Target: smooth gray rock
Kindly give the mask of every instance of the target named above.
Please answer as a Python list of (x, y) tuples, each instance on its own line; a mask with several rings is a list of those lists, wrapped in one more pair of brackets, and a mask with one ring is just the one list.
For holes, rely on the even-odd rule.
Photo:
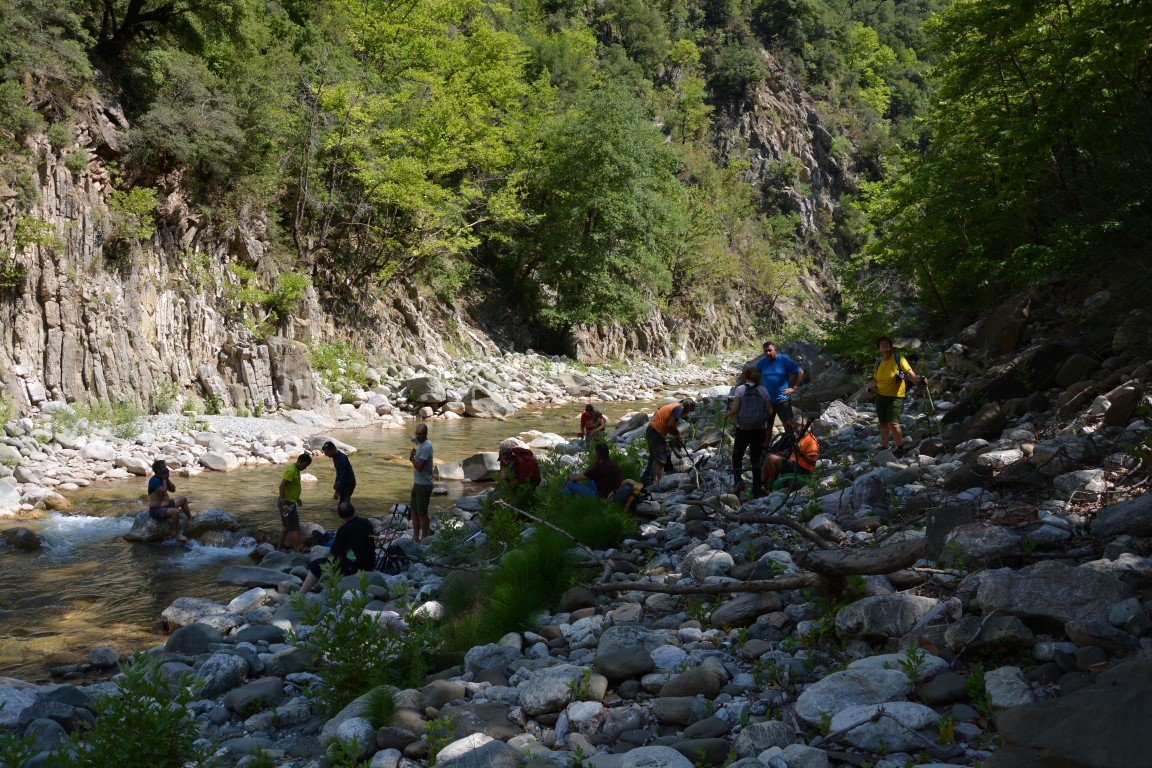
[(641, 646), (630, 650), (612, 651), (604, 653), (597, 653), (593, 662), (596, 670), (610, 680), (616, 681), (631, 678), (639, 677), (655, 669), (655, 663), (649, 651)]
[(671, 747), (663, 746), (639, 747), (620, 754), (597, 753), (587, 760), (589, 768), (694, 768), (692, 761)]
[(832, 719), (831, 727), (834, 732), (872, 716), (882, 705), (886, 715), (875, 722), (867, 722), (845, 733), (844, 740), (858, 748), (870, 751), (916, 751), (924, 747), (924, 739), (915, 732), (934, 727), (941, 717), (932, 709), (920, 703), (898, 701), (884, 704), (860, 705), (841, 710)]
[(283, 681), (276, 677), (266, 677), (248, 683), (227, 693), (224, 699), (225, 706), (231, 711), (244, 716), (248, 716), (262, 709), (278, 704), (283, 698)]
[(845, 637), (885, 640), (891, 637), (899, 637), (906, 633), (930, 610), (938, 603), (937, 599), (907, 594), (892, 594), (871, 596), (855, 602), (840, 610), (835, 621), (837, 633)]
[(193, 687), (197, 694), (203, 698), (210, 698), (229, 691), (243, 683), (248, 673), (248, 664), (242, 657), (227, 653), (215, 653), (206, 660), (196, 672), (200, 682)]
[(808, 686), (798, 698), (795, 705), (795, 713), (808, 723), (819, 723), (824, 713), (832, 716), (852, 706), (883, 703), (904, 698), (913, 691), (913, 685), (904, 671), (880, 669), (850, 669), (834, 673)]
[(774, 720), (769, 720), (750, 724), (741, 730), (733, 742), (733, 747), (738, 756), (742, 758), (756, 757), (762, 752), (774, 746), (783, 748), (796, 741), (797, 735), (793, 729), (780, 721)]
[(581, 678), (581, 669), (571, 664), (562, 664), (537, 671), (531, 677), (520, 689), (519, 703), (525, 714), (532, 716), (559, 711), (572, 700), (572, 688)]
[(298, 577), (276, 570), (254, 566), (229, 566), (221, 570), (217, 578), (217, 582), (246, 587), (276, 587), (279, 583), (286, 582), (297, 587), (303, 583)]
[(1144, 537), (1152, 536), (1152, 491), (1134, 498), (1106, 506), (1097, 513), (1090, 526), (1092, 534), (1098, 538), (1108, 538), (1121, 535)]
[(660, 690), (660, 696), (665, 697), (692, 697), (701, 695), (708, 699), (713, 699), (718, 696), (725, 681), (720, 674), (710, 667), (698, 666), (672, 676)]
[(478, 672), (484, 670), (494, 670), (504, 673), (511, 664), (521, 661), (525, 657), (516, 649), (511, 647), (493, 643), (474, 647), (467, 651), (464, 658), (465, 668), (473, 672)]
[(1072, 620), (1101, 619), (1106, 621), (1110, 606), (1131, 596), (1131, 589), (1114, 576), (1085, 567), (1072, 566), (1059, 561), (1044, 561), (1018, 570), (1000, 569), (981, 572), (965, 579), (965, 584), (973, 583), (977, 585), (972, 607), (984, 613), (995, 610), (1000, 613), (1062, 625)]
[(730, 627), (737, 628), (750, 626), (762, 615), (781, 610), (782, 604), (780, 596), (774, 592), (765, 593), (747, 593), (739, 595), (726, 601), (712, 611), (709, 621), (714, 628)]

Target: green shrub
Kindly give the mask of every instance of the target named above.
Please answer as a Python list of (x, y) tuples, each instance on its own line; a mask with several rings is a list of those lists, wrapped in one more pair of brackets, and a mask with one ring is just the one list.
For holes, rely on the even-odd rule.
[(148, 399), (149, 409), (152, 414), (166, 414), (172, 412), (176, 400), (180, 393), (180, 388), (175, 382), (162, 380), (156, 383)]
[(66, 122), (55, 122), (48, 129), (46, 135), (52, 147), (58, 151), (72, 144), (75, 140), (75, 135)]
[(342, 340), (335, 340), (326, 342), (314, 342), (309, 345), (309, 355), (312, 368), (319, 373), (325, 382), (349, 381), (363, 386), (367, 382), (363, 375), (366, 368), (366, 362), (362, 353)]
[(35, 245), (54, 251), (63, 247), (63, 242), (57, 234), (55, 225), (42, 221), (30, 215), (25, 215), (18, 218), (13, 233), (13, 241), (18, 252), (30, 246)]
[(193, 698), (189, 688), (191, 677), (187, 676), (173, 681), (162, 675), (159, 660), (139, 653), (123, 667), (123, 675), (117, 680), (117, 694), (95, 700), (92, 708), (96, 716), (90, 724), (82, 722), (72, 737), (72, 751), (58, 754), (53, 765), (59, 768), (105, 768), (109, 766), (163, 766), (204, 765), (209, 756), (209, 751), (196, 745), (199, 733), (193, 714), (186, 708)]
[(23, 285), (26, 275), (26, 270), (13, 256), (6, 252), (0, 252), (0, 291), (14, 291), (18, 289)]
[(118, 437), (126, 438), (134, 436), (139, 432), (141, 415), (138, 406), (127, 400), (110, 401), (95, 399), (78, 401), (67, 408), (53, 414), (52, 423), (54, 431), (69, 430), (86, 435), (101, 429), (108, 429)]
[(64, 157), (64, 164), (74, 176), (81, 174), (86, 170), (91, 158), (89, 151), (83, 147), (77, 147), (66, 153)]
[(367, 604), (374, 599), (368, 591), (367, 577), (361, 573), (359, 588), (347, 596), (339, 586), (342, 577), (334, 563), (328, 562), (323, 565), (322, 587), (323, 600), (309, 602), (302, 594), (293, 597), (293, 606), (302, 613), (302, 623), (313, 627), (312, 632), (293, 634), (290, 641), (309, 655), (316, 664), (316, 671), (322, 681), (315, 693), (330, 713), (337, 712), (358, 696), (381, 686), (411, 687), (423, 683), (423, 654), (431, 648), (433, 639), (422, 622), (414, 617), (408, 617), (409, 627), (405, 629), (382, 625), (374, 616), (363, 613)]
[(107, 240), (115, 242), (137, 243), (151, 238), (155, 231), (154, 213), (157, 205), (157, 191), (150, 187), (135, 187), (129, 190), (111, 189), (107, 201), (110, 229)]

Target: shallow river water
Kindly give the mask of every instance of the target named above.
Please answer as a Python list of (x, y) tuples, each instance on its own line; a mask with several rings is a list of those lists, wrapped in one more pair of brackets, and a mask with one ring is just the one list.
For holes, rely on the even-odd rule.
[[(215, 582), (219, 570), (229, 564), (250, 564), (245, 551), (198, 546), (131, 544), (121, 538), (131, 527), (131, 516), (142, 509), (146, 478), (98, 483), (71, 494), (72, 515), (20, 523), (40, 532), (47, 546), (35, 555), (0, 548), (0, 674), (37, 682), (47, 680), (51, 667), (84, 660), (88, 648), (106, 644), (125, 654), (162, 642), (159, 615), (176, 597), (194, 596), (227, 601), (244, 589)], [(360, 449), (351, 456), (358, 483), (354, 501), (361, 514), (384, 515), (392, 502), (408, 500), (412, 472), (406, 458), (411, 445), (407, 431), (368, 429), (335, 432), (333, 436)], [(193, 478), (173, 478), (178, 494), (188, 494), (194, 512), (218, 507), (236, 516), (246, 530), (262, 525), (276, 530), (275, 495), (284, 466), (265, 466), (226, 474), (207, 472)], [(505, 422), (477, 419), (429, 422), (437, 462), (460, 459), (480, 450), (494, 450), (500, 440), (533, 429), (567, 435), (576, 434), (580, 405), (533, 409), (517, 412)], [(316, 521), (331, 529), (339, 524), (331, 504), (332, 465), (319, 454), (309, 470), (320, 482), (304, 486), (302, 519)], [(443, 482), (448, 495), (433, 497), (433, 509), (449, 509), (454, 498), (483, 491), (483, 486), (459, 482)], [(643, 402), (601, 405), (611, 424), (628, 412), (651, 407)]]

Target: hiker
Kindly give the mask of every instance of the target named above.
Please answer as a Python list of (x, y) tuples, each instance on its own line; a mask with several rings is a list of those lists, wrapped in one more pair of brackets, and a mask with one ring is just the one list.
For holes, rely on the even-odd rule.
[(311, 561), (308, 567), (309, 572), (304, 581), (300, 591), (305, 594), (311, 591), (322, 575), (322, 566), (326, 560), (334, 560), (340, 573), (344, 576), (352, 575), (363, 570), (372, 570), (375, 566), (375, 547), (373, 526), (367, 519), (356, 516), (354, 506), (349, 501), (342, 501), (337, 506), (337, 513), (343, 522), (336, 533), (327, 558), (318, 558)]
[(301, 551), (300, 524), (298, 510), (301, 503), (302, 486), (301, 473), (310, 466), (313, 457), (306, 451), (285, 469), (279, 487), (277, 505), (282, 525), (277, 546), (278, 551), (284, 549), (286, 539), (290, 536), (292, 542), (291, 551)]
[(604, 432), (606, 428), (606, 420), (603, 414), (599, 411), (589, 402), (586, 406), (580, 417), (580, 429), (578, 437), (587, 440), (591, 438), (596, 434)]
[(594, 450), (594, 465), (581, 473), (571, 475), (562, 488), (562, 492), (569, 495), (594, 496), (607, 500), (623, 484), (623, 474), (618, 464), (612, 460), (608, 446), (604, 443), (598, 443)]
[(681, 419), (694, 410), (695, 404), (691, 397), (683, 400), (667, 404), (658, 409), (649, 422), (645, 434), (649, 454), (648, 465), (643, 475), (653, 483), (659, 482), (665, 472), (665, 464), (670, 462), (668, 447), (668, 438), (670, 434), (675, 442), (681, 442), (678, 426)]
[(157, 522), (168, 522), (171, 535), (175, 535), (177, 541), (183, 543), (188, 541), (187, 537), (180, 532), (179, 519), (181, 515), (185, 515), (190, 523), (192, 516), (186, 496), (170, 497), (169, 493), (174, 493), (176, 489), (170, 478), (170, 471), (164, 460), (155, 460), (152, 465), (153, 474), (148, 483), (148, 512), (150, 517)]
[(428, 437), (428, 424), (421, 423), (417, 425), (411, 439), (417, 445), (410, 451), (409, 460), (413, 468), (413, 484), (410, 496), (411, 517), (413, 532), (413, 539), (418, 543), (431, 534), (429, 515), (430, 502), (433, 490), (433, 447)]
[(736, 388), (732, 405), (724, 418), (736, 420), (732, 460), (735, 494), (740, 497), (744, 489), (742, 476), (744, 454), (750, 450), (750, 464), (753, 468), (752, 497), (759, 498), (762, 494), (760, 471), (761, 459), (768, 447), (767, 425), (772, 413), (770, 393), (760, 384), (761, 378), (757, 368), (750, 366), (743, 369), (742, 384)]
[(793, 411), (790, 399), (799, 381), (803, 378), (804, 370), (788, 355), (779, 353), (775, 344), (769, 341), (762, 344), (763, 354), (755, 363), (760, 374), (761, 384), (770, 394), (773, 410), (767, 420), (767, 433), (769, 440), (772, 434), (776, 417), (780, 419), (782, 429), (786, 432), (793, 430)]
[(793, 422), (792, 441), (785, 450), (768, 454), (761, 468), (762, 481), (765, 488), (771, 490), (777, 479), (784, 474), (791, 474), (795, 476), (808, 475), (813, 471), (819, 456), (819, 441), (809, 430), (802, 428), (799, 422)]
[(526, 448), (502, 446), (498, 453), (498, 460), (501, 467), (500, 477), (510, 485), (515, 486), (527, 484), (534, 487), (540, 485), (542, 478), (539, 466), (535, 456), (531, 450)]
[(873, 381), (869, 388), (869, 394), (875, 396), (877, 416), (880, 426), (880, 450), (887, 450), (890, 439), (896, 444), (893, 453), (897, 458), (904, 455), (904, 439), (899, 421), (903, 410), (903, 403), (907, 393), (907, 381), (911, 381), (913, 385), (926, 384), (927, 379), (917, 375), (902, 354), (895, 352), (893, 340), (887, 336), (882, 336), (877, 339), (877, 346), (882, 356), (875, 361)]
[(333, 441), (328, 441), (323, 444), (321, 451), (324, 455), (332, 459), (336, 474), (334, 485), (333, 499), (339, 502), (349, 502), (356, 486), (356, 478), (349, 459), (347, 455), (337, 449)]

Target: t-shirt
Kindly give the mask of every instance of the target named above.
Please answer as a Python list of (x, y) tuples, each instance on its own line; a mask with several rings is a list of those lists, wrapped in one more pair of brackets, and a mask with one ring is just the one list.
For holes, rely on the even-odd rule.
[(773, 361), (764, 356), (755, 364), (761, 375), (761, 384), (769, 393), (773, 402), (779, 402), (785, 400), (788, 396), (782, 394), (782, 390), (790, 387), (790, 379), (800, 372), (801, 368), (792, 358), (784, 354), (778, 354)]
[(285, 470), (283, 474), (283, 479), (285, 482), (285, 488), (283, 498), (290, 503), (296, 503), (300, 500), (302, 489), (302, 483), (300, 469), (295, 463), (291, 463)]
[(148, 480), (148, 493), (150, 494), (154, 493), (162, 488), (166, 487), (166, 482), (164, 478), (154, 475)]
[(342, 524), (336, 533), (334, 541), (330, 549), (330, 556), (335, 559), (342, 572), (348, 574), (363, 570), (372, 570), (375, 566), (375, 548), (373, 538), (373, 527), (366, 518), (354, 517)]
[[(906, 381), (896, 378), (897, 368), (897, 355), (893, 354), (891, 358), (886, 359), (882, 358), (874, 373), (877, 394), (882, 396), (903, 398), (906, 394)], [(912, 372), (912, 368), (904, 356), (899, 355), (899, 369), (905, 372)]]
[(794, 454), (794, 459), (795, 463), (809, 472), (813, 470), (819, 455), (819, 443), (815, 436), (808, 432), (797, 442)]
[(336, 473), (334, 488), (345, 488), (355, 485), (356, 481), (355, 475), (349, 459), (344, 453), (337, 451), (333, 457), (333, 461)]
[(586, 478), (594, 482), (598, 497), (607, 498), (623, 484), (623, 476), (620, 467), (614, 461), (608, 460), (599, 463), (583, 473)]
[(423, 470), (417, 470), (414, 466), (413, 471), (413, 480), (415, 484), (422, 485), (433, 485), (433, 447), (431, 441), (426, 440), (416, 446), (415, 451), (415, 459), (425, 461)]
[(585, 412), (581, 412), (580, 421), (580, 436), (585, 437), (590, 433), (590, 429), (594, 429), (598, 430), (604, 428), (604, 416), (598, 411), (592, 414)]
[(675, 403), (670, 403), (658, 409), (650, 421), (650, 425), (659, 435), (667, 436), (672, 428), (672, 421), (680, 419), (683, 415), (683, 406), (677, 402)]

